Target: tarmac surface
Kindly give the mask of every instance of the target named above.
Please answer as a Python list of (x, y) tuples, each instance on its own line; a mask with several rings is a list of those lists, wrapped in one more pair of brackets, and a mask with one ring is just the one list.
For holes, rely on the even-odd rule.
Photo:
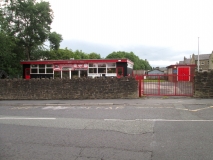
[(187, 97), (147, 97), (139, 99), (107, 99), (85, 100), (22, 100), (0, 101), (0, 160), (35, 160), (39, 159), (44, 160), (56, 160), (60, 159), (67, 160), (191, 160), (212, 160), (213, 154), (213, 99), (199, 99)]

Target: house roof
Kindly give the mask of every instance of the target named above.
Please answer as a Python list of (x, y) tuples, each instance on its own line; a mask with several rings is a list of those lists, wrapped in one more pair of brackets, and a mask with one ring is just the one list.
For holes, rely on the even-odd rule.
[(184, 59), (184, 61), (179, 61), (179, 64), (190, 64), (190, 59)]
[[(208, 60), (211, 54), (200, 54), (199, 56), (199, 60)], [(196, 55), (194, 56), (195, 60), (198, 60), (198, 55)]]
[(190, 59), (185, 59), (184, 63), (185, 61), (185, 64), (190, 64)]

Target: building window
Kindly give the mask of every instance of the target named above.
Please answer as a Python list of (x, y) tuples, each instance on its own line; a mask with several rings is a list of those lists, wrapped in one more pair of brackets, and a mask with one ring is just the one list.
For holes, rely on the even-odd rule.
[(47, 75), (48, 73), (52, 74), (53, 73), (53, 69), (48, 69), (47, 67), (46, 71)]
[(31, 65), (31, 74), (42, 74), (40, 73), (45, 74), (53, 74), (53, 65), (49, 64), (45, 65), (46, 64), (33, 65), (35, 64)]
[(38, 73), (38, 69), (35, 69), (31, 68), (31, 73), (33, 73), (37, 74)]
[(116, 63), (108, 63), (107, 66), (109, 68), (115, 68), (116, 67)]
[(45, 65), (43, 64), (39, 64), (39, 73), (45, 73)]
[(97, 68), (89, 68), (89, 73), (97, 73)]
[(31, 73), (37, 74), (38, 72), (38, 65), (31, 65)]
[(57, 78), (61, 78), (61, 71), (55, 71), (54, 74), (54, 79)]
[(105, 63), (100, 63), (99, 62), (98, 67), (104, 67), (105, 69), (106, 65)]
[(116, 68), (107, 68), (107, 73), (116, 73)]
[(98, 73), (106, 73), (106, 68), (98, 68)]
[(203, 60), (202, 62), (201, 60), (200, 65), (204, 65), (205, 64)]
[(89, 67), (97, 67), (97, 64), (91, 63), (89, 63)]

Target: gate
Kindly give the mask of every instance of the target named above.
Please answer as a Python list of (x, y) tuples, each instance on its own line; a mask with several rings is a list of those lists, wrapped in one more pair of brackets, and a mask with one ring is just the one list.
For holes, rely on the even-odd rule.
[(139, 97), (143, 96), (141, 95), (150, 96), (193, 96), (194, 92), (194, 75), (190, 75), (182, 74), (180, 79), (180, 75), (168, 74), (166, 75), (144, 75), (136, 76), (137, 81), (138, 79), (139, 85)]

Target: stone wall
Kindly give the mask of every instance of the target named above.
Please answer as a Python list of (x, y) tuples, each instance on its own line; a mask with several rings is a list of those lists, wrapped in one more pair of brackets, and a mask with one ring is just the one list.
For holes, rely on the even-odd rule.
[(104, 78), (92, 79), (88, 78), (70, 79), (32, 79), (28, 80), (22, 79), (14, 79), (12, 80), (8, 79), (0, 80), (0, 100), (21, 100), (28, 99), (26, 100), (46, 99), (50, 100), (65, 99), (67, 100), (72, 99), (113, 99), (124, 98), (122, 99), (129, 98), (138, 98), (138, 82), (133, 78), (129, 78), (125, 77), (120, 79), (116, 78)]
[(195, 75), (195, 79), (194, 86), (195, 90), (194, 97), (201, 98), (213, 98), (213, 71), (209, 71), (211, 72), (197, 72)]

